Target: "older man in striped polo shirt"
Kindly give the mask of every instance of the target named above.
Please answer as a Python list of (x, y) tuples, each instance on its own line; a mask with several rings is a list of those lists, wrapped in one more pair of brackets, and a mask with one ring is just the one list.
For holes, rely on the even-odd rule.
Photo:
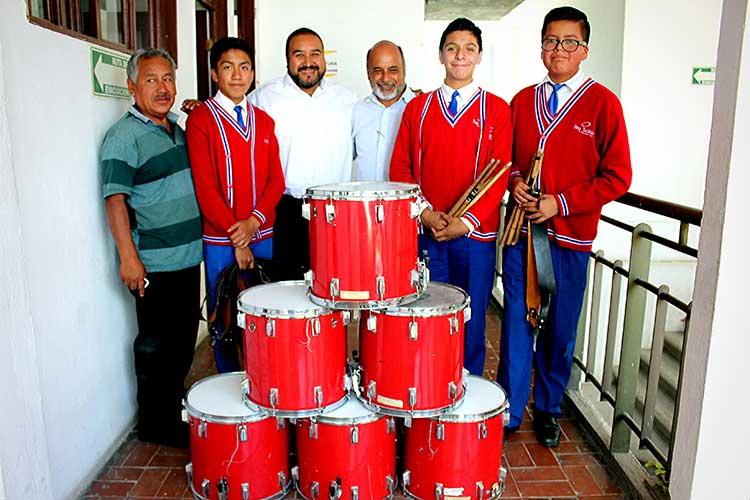
[(199, 319), (201, 243), (201, 222), (189, 165), (184, 134), (170, 110), (175, 100), (174, 61), (168, 53), (160, 49), (141, 49), (132, 56), (128, 65), (128, 87), (136, 102), (107, 133), (101, 149), (104, 195), (108, 220), (120, 258), (120, 279), (135, 297), (138, 331), (134, 344), (138, 410), (138, 435), (141, 440), (176, 446), (188, 446), (188, 428), (180, 419), (181, 401), (185, 394), (184, 380), (192, 363)]

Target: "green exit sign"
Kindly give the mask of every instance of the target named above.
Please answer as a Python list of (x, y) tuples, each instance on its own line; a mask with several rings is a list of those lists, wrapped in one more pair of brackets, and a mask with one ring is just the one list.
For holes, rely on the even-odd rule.
[(95, 47), (91, 47), (91, 65), (93, 94), (98, 96), (125, 99), (129, 99), (130, 95), (127, 86), (127, 65), (128, 59), (122, 56), (103, 51)]
[(693, 67), (692, 72), (692, 85), (715, 85), (715, 77), (716, 67)]

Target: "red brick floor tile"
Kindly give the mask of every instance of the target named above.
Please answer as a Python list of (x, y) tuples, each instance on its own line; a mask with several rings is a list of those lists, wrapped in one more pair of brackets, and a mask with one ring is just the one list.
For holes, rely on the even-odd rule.
[(123, 463), (128, 457), (136, 445), (136, 441), (129, 437), (115, 452), (109, 460), (107, 464), (113, 466), (118, 466), (123, 464)]
[(114, 480), (119, 481), (137, 481), (140, 477), (144, 469), (139, 467), (115, 467), (111, 466), (105, 468), (103, 472), (98, 479), (103, 480), (110, 481)]
[(561, 454), (557, 456), (559, 463), (563, 466), (571, 466), (580, 465), (595, 466), (600, 464), (600, 460), (599, 460), (597, 455), (585, 453), (579, 454)]
[(591, 496), (587, 495), (578, 497), (579, 500), (625, 500), (626, 497), (621, 494), (613, 494), (611, 495), (595, 495)]
[(153, 458), (149, 464), (149, 466), (154, 467), (159, 467), (180, 468), (185, 466), (190, 460), (190, 456), (174, 455), (164, 455), (156, 454)]
[(599, 464), (596, 464), (589, 467), (589, 471), (601, 489), (604, 494), (614, 493), (620, 493), (620, 489), (611, 479), (608, 472), (605, 467)]
[(136, 443), (132, 451), (123, 464), (125, 466), (131, 466), (140, 467), (147, 466), (155, 454), (159, 447), (158, 445), (150, 443), (144, 443), (136, 440)]
[(575, 494), (570, 484), (566, 481), (532, 481), (528, 482), (521, 482), (517, 483), (518, 488), (523, 498), (530, 497), (570, 496)]
[(565, 481), (567, 479), (561, 468), (557, 467), (530, 467), (528, 468), (519, 468), (513, 469), (512, 473), (513, 477), (516, 482), (539, 481)]
[(86, 494), (88, 495), (111, 496), (118, 496), (123, 497), (129, 493), (137, 483), (134, 481), (105, 481), (95, 480), (90, 486)]
[(554, 449), (555, 454), (557, 455), (569, 453), (589, 453), (592, 451), (590, 446), (584, 441), (565, 441), (560, 443), (560, 445)]
[(579, 441), (583, 440), (578, 424), (572, 420), (561, 420), (560, 423), (561, 428), (566, 441)]
[(510, 498), (520, 498), (520, 493), (517, 487), (514, 479), (512, 473), (509, 472), (506, 478), (505, 486), (505, 490), (502, 496), (503, 499)]
[(188, 481), (184, 469), (171, 469), (169, 472), (164, 482), (156, 495), (159, 498), (182, 498), (188, 488)]
[(602, 491), (597, 483), (594, 479), (586, 466), (569, 466), (564, 468), (564, 472), (576, 493), (580, 495), (586, 494), (590, 495), (601, 494)]
[(542, 467), (551, 466), (559, 466), (558, 462), (552, 450), (537, 443), (524, 443), (531, 456), (536, 466)]
[(143, 474), (136, 485), (130, 493), (130, 496), (135, 497), (153, 497), (158, 492), (164, 481), (170, 469), (164, 468), (148, 468)]
[(534, 432), (529, 430), (519, 430), (508, 436), (507, 442), (536, 442), (536, 438)]
[(189, 448), (177, 448), (166, 446), (161, 446), (157, 452), (157, 455), (183, 456), (190, 456), (190, 452)]
[(516, 467), (529, 467), (534, 465), (534, 464), (523, 443), (513, 443), (507, 442), (504, 449), (504, 452), (511, 468)]

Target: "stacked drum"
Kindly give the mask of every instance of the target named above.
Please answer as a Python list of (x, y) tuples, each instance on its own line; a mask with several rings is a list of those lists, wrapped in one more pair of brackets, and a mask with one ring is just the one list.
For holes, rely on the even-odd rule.
[[(393, 496), (397, 487), (397, 464), (404, 492), (420, 500), (499, 498), (504, 488), (505, 470), (501, 466), (503, 422), (509, 405), (501, 388), (495, 383), (463, 371), (464, 325), (472, 316), (468, 295), (456, 286), (430, 282), (427, 267), (418, 257), (417, 239), (421, 197), (417, 185), (362, 182), (309, 187), (301, 212), (309, 220), (311, 268), (303, 280), (260, 285), (241, 292), (238, 302), (238, 325), (244, 329), (245, 373), (220, 374), (197, 382), (187, 394), (184, 413), (191, 430), (191, 463), (186, 467), (194, 497), (209, 500), (262, 500), (283, 497), (294, 483), (300, 496), (307, 499), (379, 500)], [(352, 321), (359, 319), (359, 362), (348, 359), (347, 330)], [(397, 463), (396, 443), (400, 428), (405, 438), (403, 463)], [(296, 465), (290, 467), (290, 448), (296, 451)]]

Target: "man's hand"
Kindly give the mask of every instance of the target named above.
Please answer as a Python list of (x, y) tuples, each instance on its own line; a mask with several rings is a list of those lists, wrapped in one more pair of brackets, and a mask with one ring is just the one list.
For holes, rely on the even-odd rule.
[(559, 214), (559, 209), (555, 197), (551, 195), (543, 194), (541, 200), (537, 200), (533, 203), (528, 203), (525, 208), (525, 215), (527, 219), (536, 224), (541, 223)]
[(126, 286), (132, 291), (138, 290), (139, 297), (143, 297), (145, 292), (145, 284), (146, 270), (138, 256), (134, 256), (133, 258), (125, 259), (121, 261), (120, 269), (121, 281)]
[(513, 198), (520, 208), (526, 208), (527, 205), (532, 204), (536, 206), (538, 199), (530, 194), (529, 193), (531, 188), (523, 181), (522, 177), (518, 176), (512, 179), (511, 183), (510, 192)]
[(434, 233), (443, 229), (447, 226), (450, 221), (450, 217), (443, 212), (426, 209), (419, 215), (423, 225), (429, 229)]
[(181, 105), (181, 110), (187, 114), (188, 114), (194, 110), (202, 104), (201, 100), (191, 99), (184, 99)]
[(469, 232), (469, 228), (467, 226), (460, 218), (447, 216), (449, 222), (443, 229), (433, 232), (433, 237), (436, 241), (443, 242), (453, 240), (465, 235)]
[(259, 220), (252, 216), (247, 219), (235, 222), (228, 230), (229, 236), (232, 243), (235, 248), (246, 247), (250, 244), (253, 234), (257, 231), (261, 224)]
[(247, 246), (242, 248), (235, 248), (235, 258), (238, 264), (238, 266), (241, 270), (252, 269), (254, 268), (254, 257), (251, 250)]

